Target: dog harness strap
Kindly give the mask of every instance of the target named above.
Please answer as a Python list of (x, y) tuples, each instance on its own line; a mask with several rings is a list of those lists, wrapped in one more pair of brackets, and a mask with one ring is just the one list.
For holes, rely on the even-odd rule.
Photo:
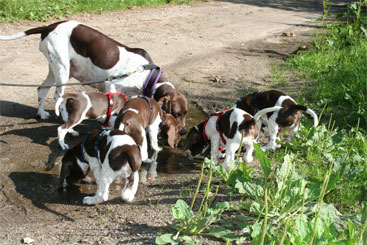
[(108, 106), (106, 118), (103, 124), (101, 124), (105, 127), (109, 126), (108, 125), (108, 124), (111, 114), (113, 106), (113, 102), (112, 98), (111, 93), (106, 93), (106, 95), (108, 99)]
[(121, 94), (124, 98), (125, 102), (129, 101), (128, 100), (127, 96), (123, 93), (122, 92), (118, 92), (112, 93), (107, 92), (105, 93), (108, 99), (108, 106), (106, 118), (103, 124), (101, 124), (105, 127), (108, 127), (108, 123), (112, 112), (113, 106), (114, 105), (113, 102), (112, 95), (114, 95)]
[(259, 110), (257, 104), (257, 98), (258, 92), (255, 92), (251, 95), (253, 95), (253, 98), (252, 105), (255, 110), (255, 115)]
[(152, 68), (146, 81), (144, 84), (143, 89), (143, 95), (148, 97), (152, 97), (153, 93), (153, 92), (160, 77), (162, 73), (162, 72), (159, 67), (154, 65)]
[(150, 114), (148, 126), (151, 122), (152, 118), (152, 113), (153, 107), (149, 99), (150, 98), (148, 98), (145, 96), (139, 96), (139, 98), (144, 98), (142, 99), (146, 100), (149, 105), (150, 109)]
[[(209, 120), (212, 116), (216, 116), (218, 117), (216, 123), (216, 129), (218, 132), (224, 145), (226, 144), (226, 141), (223, 135), (223, 132), (220, 130), (219, 125), (220, 120), (223, 114), (230, 110), (231, 109), (227, 109), (219, 113), (214, 113), (209, 116), (204, 122), (203, 129), (203, 134), (204, 142), (207, 142), (208, 140), (205, 130), (207, 124)], [(219, 147), (219, 150), (223, 153), (225, 150), (223, 148)]]
[(103, 135), (109, 130), (105, 129), (104, 130), (100, 132), (96, 138), (95, 143), (95, 149), (97, 157), (97, 159), (101, 159), (99, 157), (99, 150), (98, 146), (99, 142), (103, 136)]

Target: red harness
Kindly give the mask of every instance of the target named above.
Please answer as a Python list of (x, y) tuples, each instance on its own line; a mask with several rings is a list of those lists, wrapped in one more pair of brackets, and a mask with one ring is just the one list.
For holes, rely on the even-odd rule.
[[(203, 134), (204, 142), (207, 142), (208, 140), (205, 130), (207, 124), (209, 120), (212, 116), (216, 116), (218, 117), (216, 121), (216, 129), (219, 134), (224, 145), (226, 145), (226, 141), (223, 135), (223, 132), (220, 130), (219, 125), (220, 120), (224, 113), (228, 112), (231, 109), (227, 109), (225, 110), (221, 111), (223, 112), (215, 113), (211, 114), (204, 122), (203, 129)], [(219, 147), (219, 150), (223, 153), (225, 150), (223, 148)]]
[(113, 106), (113, 104), (112, 95), (121, 94), (124, 98), (126, 103), (128, 100), (128, 99), (126, 95), (124, 93), (120, 92), (112, 93), (107, 92), (105, 93), (108, 99), (108, 106), (107, 115), (106, 119), (102, 125), (105, 127), (109, 126), (108, 125), (109, 120), (112, 112)]

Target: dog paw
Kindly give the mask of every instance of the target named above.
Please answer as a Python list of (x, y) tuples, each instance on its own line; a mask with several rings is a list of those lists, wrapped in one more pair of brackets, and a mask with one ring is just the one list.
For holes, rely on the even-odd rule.
[(147, 164), (152, 164), (153, 162), (153, 160), (149, 158), (146, 158), (143, 162)]
[(93, 196), (87, 196), (83, 198), (83, 204), (90, 205), (95, 205), (97, 202), (96, 198)]
[(66, 144), (61, 142), (59, 142), (59, 144), (62, 150), (68, 150), (69, 148), (70, 147)]
[(245, 159), (247, 163), (249, 163), (253, 161), (254, 160), (252, 156), (250, 157), (246, 157), (246, 159)]
[(77, 131), (73, 130), (72, 130), (68, 133), (70, 133), (75, 137), (79, 136), (79, 133)]
[(122, 198), (124, 201), (129, 203), (132, 202), (135, 196), (135, 195), (132, 190), (126, 189), (128, 190), (125, 190), (122, 194)]
[(50, 113), (45, 111), (38, 111), (37, 116), (42, 119), (48, 119), (50, 117)]

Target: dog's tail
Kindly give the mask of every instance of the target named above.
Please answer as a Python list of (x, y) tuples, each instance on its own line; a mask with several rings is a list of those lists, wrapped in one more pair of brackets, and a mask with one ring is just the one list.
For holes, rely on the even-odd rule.
[(318, 117), (316, 113), (312, 110), (308, 108), (307, 109), (305, 112), (312, 116), (314, 121), (314, 127), (318, 126)]
[(8, 36), (0, 36), (0, 40), (13, 40), (17, 39), (30, 35), (36, 34), (40, 34), (46, 30), (47, 28), (47, 26), (44, 26), (35, 28), (22, 32), (20, 32), (16, 34)]
[(256, 121), (258, 121), (261, 117), (267, 113), (274, 112), (274, 111), (278, 111), (283, 107), (279, 106), (275, 106), (267, 108), (261, 110), (254, 115), (253, 119)]
[(304, 111), (312, 117), (314, 121), (314, 126), (315, 128), (318, 124), (318, 117), (316, 113), (312, 110), (306, 107), (307, 106), (299, 105), (295, 105), (291, 106), (289, 110), (291, 114), (292, 113), (300, 110)]
[(59, 97), (55, 104), (55, 113), (58, 117), (60, 113), (59, 110), (59, 108), (61, 104), (64, 100), (65, 99), (71, 98), (75, 99), (77, 96), (76, 94), (72, 93), (66, 93), (61, 97)]

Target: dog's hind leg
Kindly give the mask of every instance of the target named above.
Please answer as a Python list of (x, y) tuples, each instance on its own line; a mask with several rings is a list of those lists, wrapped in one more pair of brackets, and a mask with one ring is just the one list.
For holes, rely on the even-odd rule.
[(37, 115), (42, 119), (46, 119), (50, 117), (49, 113), (45, 111), (44, 106), (45, 108), (46, 98), (48, 93), (50, 89), (50, 87), (44, 87), (42, 86), (46, 86), (53, 85), (55, 81), (54, 79), (54, 75), (51, 69), (51, 67), (49, 67), (49, 72), (45, 80), (44, 81), (41, 85), (42, 87), (38, 87), (38, 110)]
[(121, 194), (122, 199), (127, 202), (131, 202), (134, 198), (138, 188), (139, 180), (139, 175), (138, 171), (134, 171), (125, 182), (125, 186)]
[[(110, 172), (114, 170), (103, 168), (105, 165), (102, 168), (102, 169), (100, 173), (99, 178), (96, 178), (96, 181), (98, 188), (94, 196), (88, 196), (83, 198), (83, 203), (88, 205), (92, 205), (97, 204), (103, 201), (107, 201), (108, 200), (109, 192), (109, 187), (114, 180), (118, 176), (114, 176), (114, 174)], [(98, 173), (94, 172), (95, 177)]]

